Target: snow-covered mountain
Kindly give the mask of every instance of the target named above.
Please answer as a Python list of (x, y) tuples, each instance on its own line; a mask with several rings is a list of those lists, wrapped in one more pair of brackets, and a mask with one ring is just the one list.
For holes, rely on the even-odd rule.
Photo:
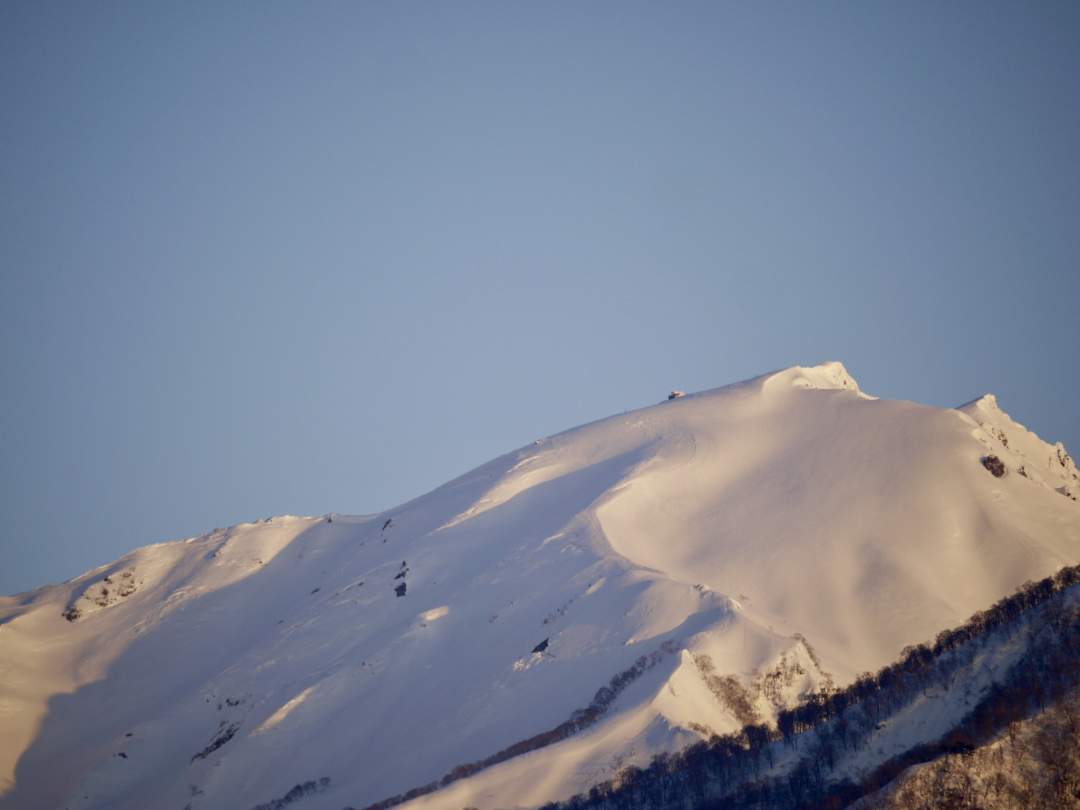
[(144, 548), (69, 582), (0, 600), (0, 808), (358, 808), (416, 790), (415, 807), (506, 807), (535, 805), (584, 790), (628, 764), (760, 720), (830, 682), (843, 685), (989, 605), (1021, 583), (1080, 561), (1080, 475), (1062, 445), (1049, 445), (1011, 419), (989, 395), (954, 410), (867, 397), (840, 363), (793, 368), (591, 423), (511, 452), (409, 503), (375, 516), (281, 517)]

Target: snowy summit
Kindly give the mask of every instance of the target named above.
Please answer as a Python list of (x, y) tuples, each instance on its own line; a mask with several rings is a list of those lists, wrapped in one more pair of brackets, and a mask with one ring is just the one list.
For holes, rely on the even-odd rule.
[(840, 362), (782, 370), (722, 388), (683, 396), (561, 433), (502, 456), (421, 497), (375, 516), (278, 517), (141, 549), (68, 582), (0, 600), (0, 808), (146, 808), (359, 808), (396, 797), (417, 808), (533, 806), (568, 797), (656, 754), (772, 717), (825, 685), (843, 686), (988, 606), (1020, 584), (1080, 562), (1080, 474), (1062, 444), (1049, 444), (1011, 419), (989, 395), (952, 410), (868, 397)]

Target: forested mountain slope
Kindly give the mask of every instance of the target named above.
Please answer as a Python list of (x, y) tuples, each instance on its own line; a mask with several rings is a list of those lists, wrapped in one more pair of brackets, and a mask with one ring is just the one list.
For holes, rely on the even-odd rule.
[(644, 769), (631, 767), (585, 794), (543, 810), (622, 810), (626, 808), (725, 808), (732, 810), (796, 810), (800, 808), (944, 807), (1031, 806), (1068, 807), (1080, 802), (1080, 780), (1072, 767), (1080, 751), (1080, 716), (1076, 711), (1076, 695), (1080, 687), (1080, 566), (1073, 566), (1037, 583), (1032, 583), (955, 629), (940, 633), (934, 642), (906, 649), (897, 662), (873, 674), (866, 673), (845, 689), (823, 689), (801, 705), (780, 713), (776, 726), (756, 725), (693, 746), (673, 756), (659, 755)]

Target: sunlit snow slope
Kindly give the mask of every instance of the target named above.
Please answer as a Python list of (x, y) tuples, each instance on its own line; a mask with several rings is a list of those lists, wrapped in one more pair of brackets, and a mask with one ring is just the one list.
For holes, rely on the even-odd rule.
[[(0, 599), (0, 808), (358, 808), (438, 781), (459, 766), (478, 763), (519, 743), (499, 763), (457, 770), (458, 779), (415, 805), (454, 808), (530, 805), (576, 793), (626, 765), (759, 719), (830, 680), (843, 683), (896, 657), (905, 645), (927, 640), (1020, 585), (1080, 560), (1080, 475), (1061, 445), (1047, 445), (1000, 410), (990, 395), (953, 411), (865, 396), (840, 363), (798, 367), (596, 422), (513, 451), (397, 509), (369, 517), (283, 517), (144, 548), (62, 585)], [(1006, 467), (996, 478), (981, 461), (995, 455)]]

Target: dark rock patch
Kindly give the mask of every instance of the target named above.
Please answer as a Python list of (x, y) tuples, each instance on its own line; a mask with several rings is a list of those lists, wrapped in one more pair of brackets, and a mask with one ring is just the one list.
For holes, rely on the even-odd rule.
[(198, 759), (204, 759), (227, 743), (234, 737), (240, 726), (239, 722), (226, 725), (205, 748), (191, 757), (191, 763)]
[(321, 793), (326, 791), (331, 781), (329, 777), (322, 777), (318, 781), (312, 780), (297, 784), (282, 797), (254, 806), (251, 810), (279, 810), (286, 806), (309, 796)]
[(981, 459), (982, 465), (995, 477), (1000, 478), (1005, 476), (1006, 468), (1003, 462), (995, 455), (988, 455)]

